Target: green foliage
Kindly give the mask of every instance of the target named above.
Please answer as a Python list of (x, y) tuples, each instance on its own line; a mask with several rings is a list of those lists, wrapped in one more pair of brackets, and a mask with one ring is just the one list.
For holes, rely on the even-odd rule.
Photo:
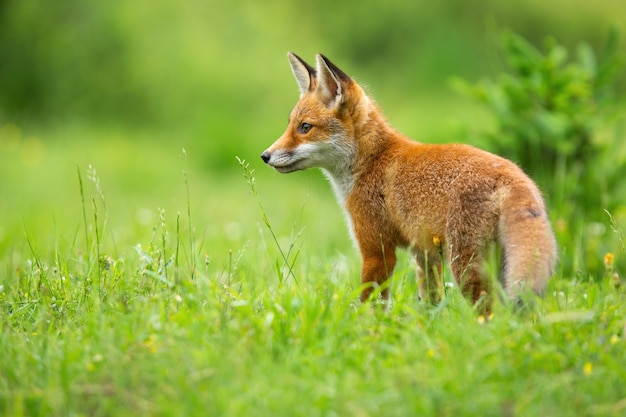
[(626, 147), (624, 143), (624, 130), (623, 103), (619, 99), (618, 85), (621, 78), (625, 55), (619, 45), (616, 31), (611, 31), (601, 54), (597, 54), (587, 43), (580, 43), (571, 59), (567, 49), (552, 38), (546, 38), (543, 53), (519, 35), (509, 32), (502, 34), (502, 51), (508, 70), (495, 79), (482, 81), (474, 85), (461, 81), (455, 84), (459, 90), (487, 106), (496, 123), (494, 131), (474, 131), (472, 140), (481, 142), (489, 149), (518, 163), (540, 184), (553, 211), (559, 213), (556, 220), (561, 242), (569, 246), (574, 240), (574, 236), (584, 233), (591, 239), (583, 241), (582, 253), (568, 252), (563, 260), (568, 271), (575, 267), (575, 257), (581, 255), (583, 263), (596, 270), (600, 269), (603, 250), (592, 238), (598, 233), (590, 225), (601, 225), (603, 231), (608, 230), (608, 218), (604, 212), (621, 211), (626, 185), (623, 180), (623, 173), (626, 168)]
[(618, 48), (617, 33), (611, 32), (600, 58), (587, 43), (579, 44), (574, 59), (568, 59), (568, 50), (551, 38), (546, 39), (543, 54), (517, 33), (505, 32), (502, 37), (502, 50), (509, 69), (495, 80), (483, 81), (474, 86), (459, 84), (466, 93), (488, 106), (496, 122), (496, 131), (484, 133), (489, 148), (516, 161), (533, 176), (540, 180), (549, 198), (578, 208), (577, 213), (587, 215), (595, 211), (594, 220), (598, 220), (599, 208), (613, 210), (621, 201), (622, 173), (626, 163), (626, 155), (623, 151), (620, 124), (624, 119), (618, 118), (617, 85), (623, 67), (624, 53)]
[(53, 117), (81, 117), (96, 119), (113, 112), (121, 102), (134, 110), (128, 115), (130, 120), (140, 120), (152, 111), (139, 83), (134, 78), (129, 48), (123, 28), (115, 9), (104, 3), (87, 4), (75, 0), (51, 3), (34, 0), (20, 2), (8, 1), (3, 3), (0, 15), (0, 54), (3, 58), (0, 68), (0, 79), (2, 83), (0, 98), (0, 111), (9, 115), (44, 120)]

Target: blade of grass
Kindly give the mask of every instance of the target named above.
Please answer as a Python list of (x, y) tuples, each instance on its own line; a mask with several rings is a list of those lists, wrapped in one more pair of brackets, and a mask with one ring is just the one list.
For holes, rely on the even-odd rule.
[(278, 272), (280, 284), (282, 285), (282, 269), (286, 266), (288, 270), (287, 277), (291, 276), (296, 284), (298, 286), (298, 281), (293, 270), (293, 263), (289, 263), (289, 256), (295, 242), (291, 241), (287, 253), (281, 246), (266, 213), (257, 191), (256, 186), (256, 180), (253, 174), (255, 170), (251, 170), (248, 163), (244, 160), (236, 156), (238, 162), (244, 171), (244, 176), (249, 186), (252, 193), (256, 200), (259, 207), (262, 220), (268, 229), (273, 240), (280, 253), (284, 265), (280, 267)]

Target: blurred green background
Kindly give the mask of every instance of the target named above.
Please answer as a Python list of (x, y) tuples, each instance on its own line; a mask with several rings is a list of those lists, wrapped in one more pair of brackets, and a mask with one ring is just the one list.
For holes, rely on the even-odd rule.
[[(333, 205), (331, 192), (315, 172), (282, 177), (263, 166), (258, 155), (281, 134), (299, 94), (286, 60), (286, 51), (294, 51), (311, 63), (320, 51), (369, 89), (396, 128), (417, 140), (427, 142), (462, 142), (474, 137), (477, 146), (489, 147), (480, 137), (466, 132), (493, 127), (496, 123), (482, 105), (452, 90), (450, 80), (456, 76), (472, 82), (501, 73), (505, 65), (497, 43), (501, 28), (511, 29), (540, 48), (548, 35), (572, 50), (582, 41), (601, 52), (610, 27), (626, 34), (626, 3), (612, 0), (580, 1), (554, 0), (550, 2), (535, 0), (521, 2), (448, 0), (436, 2), (403, 0), (344, 2), (325, 0), (315, 2), (234, 0), (229, 2), (190, 0), (132, 0), (86, 1), (5, 0), (0, 3), (0, 210), (0, 248), (6, 250), (17, 233), (25, 227), (37, 228), (43, 223), (53, 231), (59, 219), (78, 219), (83, 215), (76, 169), (86, 178), (90, 163), (97, 171), (117, 235), (137, 239), (133, 227), (148, 234), (158, 206), (174, 212), (185, 210), (186, 194), (181, 171), (187, 172), (198, 222), (206, 226), (205, 235), (243, 241), (259, 217), (255, 203), (249, 195), (235, 156), (251, 162), (270, 213), (289, 230), (294, 225), (283, 199), (302, 200), (310, 196), (317, 201), (308, 203), (303, 223), (313, 225), (324, 219), (341, 224), (341, 212)], [(342, 226), (336, 238), (327, 238), (343, 249), (351, 246)], [(575, 252), (580, 242), (571, 241), (567, 250)], [(616, 88), (626, 93), (622, 79)], [(597, 252), (615, 249), (600, 247)]]
[[(556, 0), (552, 2), (533, 1), (517, 2), (447, 0), (440, 2), (395, 0), (383, 2), (367, 1), (354, 4), (332, 1), (306, 2), (276, 1), (118, 1), (85, 2), (73, 0), (53, 2), (32, 0), (4, 0), (0, 7), (0, 116), (4, 122), (51, 127), (79, 123), (87, 126), (183, 133), (189, 146), (197, 146), (208, 162), (232, 165), (232, 154), (248, 148), (260, 149), (279, 132), (297, 95), (285, 58), (286, 51), (294, 51), (313, 62), (315, 52), (323, 52), (357, 79), (367, 83), (390, 116), (404, 130), (415, 135), (441, 129), (441, 122), (459, 113), (445, 116), (453, 100), (446, 81), (452, 76), (476, 79), (497, 72), (502, 66), (493, 37), (497, 27), (510, 28), (538, 45), (549, 34), (568, 47), (583, 41), (600, 48), (609, 28), (624, 26), (626, 7), (621, 1), (601, 0), (594, 2)], [(464, 102), (450, 109), (463, 113)]]

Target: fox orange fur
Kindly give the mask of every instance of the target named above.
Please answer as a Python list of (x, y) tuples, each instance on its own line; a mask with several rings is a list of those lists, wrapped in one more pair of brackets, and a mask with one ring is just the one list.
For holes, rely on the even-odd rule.
[[(491, 243), (498, 242), (502, 249), (503, 267), (501, 282), (508, 297), (516, 301), (527, 288), (541, 295), (554, 270), (557, 254), (556, 242), (540, 191), (533, 181), (516, 165), (508, 160), (468, 145), (434, 145), (414, 142), (392, 128), (378, 107), (357, 83), (321, 54), (317, 55), (317, 70), (294, 54), (289, 52), (288, 58), (300, 91), (300, 99), (291, 113), (287, 130), (260, 157), (278, 172), (287, 173), (314, 167), (320, 167), (332, 185), (339, 204), (344, 208), (351, 232), (362, 257), (362, 300), (368, 299), (374, 288), (388, 279), (396, 263), (396, 247), (409, 247), (418, 265), (417, 273), (421, 297), (436, 301), (441, 293), (441, 253), (445, 257), (463, 294), (474, 303), (488, 304), (493, 289), (482, 268)], [(383, 299), (390, 297), (386, 285), (381, 292)]]

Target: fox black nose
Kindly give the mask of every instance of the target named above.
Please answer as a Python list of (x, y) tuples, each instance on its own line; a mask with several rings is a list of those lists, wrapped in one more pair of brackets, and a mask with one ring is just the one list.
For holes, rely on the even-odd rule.
[(266, 163), (268, 163), (271, 157), (271, 156), (270, 152), (266, 151), (261, 154), (261, 156), (262, 160)]

